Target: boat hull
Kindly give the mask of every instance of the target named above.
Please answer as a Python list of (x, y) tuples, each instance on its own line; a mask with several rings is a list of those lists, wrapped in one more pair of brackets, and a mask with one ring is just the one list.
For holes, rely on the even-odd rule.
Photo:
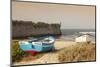
[(25, 51), (35, 54), (33, 53), (39, 52), (43, 52), (50, 51), (55, 48), (54, 47), (55, 38), (51, 36), (48, 37), (43, 37), (31, 40), (27, 41), (21, 41), (19, 42), (20, 48), (24, 51)]
[(30, 44), (27, 45), (23, 44), (20, 45), (20, 48), (25, 51), (32, 51), (35, 52), (33, 51), (38, 52), (44, 52), (49, 51), (53, 49), (54, 49), (54, 45), (50, 44), (51, 45), (34, 45), (30, 43)]
[(25, 52), (30, 53), (31, 55), (35, 55), (39, 52), (36, 51), (30, 50), (25, 50)]

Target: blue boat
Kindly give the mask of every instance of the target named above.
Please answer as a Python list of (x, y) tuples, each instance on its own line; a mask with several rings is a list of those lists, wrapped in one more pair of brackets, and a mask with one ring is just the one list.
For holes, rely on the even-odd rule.
[(51, 36), (48, 36), (44, 37), (36, 38), (32, 39), (32, 38), (27, 41), (21, 41), (19, 42), (20, 48), (24, 51), (33, 53), (32, 52), (34, 53), (35, 52), (44, 52), (49, 51), (54, 49), (54, 46), (55, 38)]

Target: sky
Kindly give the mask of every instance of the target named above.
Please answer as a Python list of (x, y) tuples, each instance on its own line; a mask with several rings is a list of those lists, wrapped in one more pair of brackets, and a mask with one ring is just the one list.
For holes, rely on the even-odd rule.
[(12, 19), (15, 20), (31, 21), (36, 22), (40, 21), (42, 22), (51, 23), (49, 24), (54, 23), (61, 23), (61, 29), (95, 29), (95, 6), (83, 6), (71, 5), (65, 4), (67, 5), (59, 4), (55, 4), (41, 3), (25, 2), (19, 2), (13, 1), (12, 4)]

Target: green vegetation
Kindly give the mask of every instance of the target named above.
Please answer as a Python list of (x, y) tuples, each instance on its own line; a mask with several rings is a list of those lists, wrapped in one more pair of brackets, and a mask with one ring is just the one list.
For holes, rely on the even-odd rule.
[(17, 62), (21, 60), (23, 56), (24, 57), (29, 55), (23, 51), (19, 48), (18, 41), (13, 41), (12, 44), (12, 60), (13, 62), (17, 61)]
[(95, 52), (96, 48), (95, 50), (95, 44), (93, 43), (77, 43), (77, 44), (69, 48), (66, 48), (59, 53), (58, 58), (60, 62), (71, 62), (84, 61), (92, 61), (96, 60)]

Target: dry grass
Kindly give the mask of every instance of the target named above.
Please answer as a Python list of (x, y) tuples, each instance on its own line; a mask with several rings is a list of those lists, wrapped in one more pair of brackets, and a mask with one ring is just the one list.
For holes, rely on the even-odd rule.
[(95, 44), (93, 43), (75, 43), (77, 44), (68, 48), (69, 47), (67, 47), (58, 54), (58, 60), (61, 62), (71, 62), (84, 61), (92, 61), (97, 60), (94, 58), (96, 58), (95, 54), (96, 56), (95, 49), (96, 51)]

